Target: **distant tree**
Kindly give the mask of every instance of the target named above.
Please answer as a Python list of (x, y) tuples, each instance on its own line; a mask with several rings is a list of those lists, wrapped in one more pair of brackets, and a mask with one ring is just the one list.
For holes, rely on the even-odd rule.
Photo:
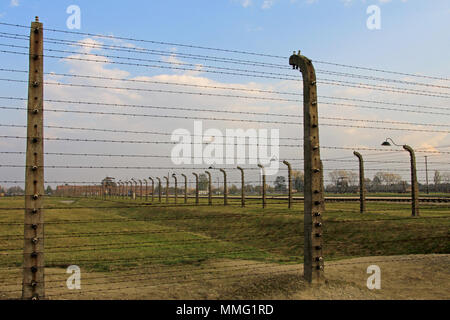
[(304, 190), (304, 173), (301, 171), (295, 171), (295, 169), (292, 173), (292, 178), (293, 188), (297, 190), (299, 192), (303, 192)]
[(236, 185), (232, 184), (228, 189), (229, 194), (238, 194), (239, 191)]
[(286, 178), (283, 176), (277, 176), (274, 182), (274, 187), (275, 191), (281, 192), (286, 191)]
[(250, 184), (245, 185), (245, 189), (244, 187), (246, 193), (251, 193), (255, 192), (256, 188), (252, 185)]
[(371, 185), (376, 188), (382, 185), (383, 182), (380, 173), (376, 173), (372, 181)]
[(45, 192), (47, 195), (52, 195), (53, 193), (53, 191), (50, 185), (48, 185)]
[(208, 178), (206, 174), (200, 174), (199, 177), (199, 190), (207, 190), (208, 188), (208, 182), (209, 182)]
[[(392, 191), (396, 189), (401, 188), (401, 190), (406, 190), (406, 182), (405, 184), (403, 180), (402, 182), (402, 177), (398, 174), (387, 172), (377, 172), (374, 176), (371, 186), (374, 191), (388, 191), (388, 188), (391, 187), (390, 190)], [(392, 188), (392, 187), (396, 187), (397, 188)]]
[(24, 194), (24, 190), (20, 187), (19, 186), (16, 186), (8, 188), (6, 193), (9, 195), (22, 195)]
[(329, 175), (331, 180), (333, 184), (337, 186), (337, 185), (343, 181), (344, 181), (349, 185), (356, 185), (358, 181), (358, 174), (352, 171), (348, 170), (334, 170), (329, 173)]
[(383, 178), (385, 183), (390, 186), (391, 185), (397, 184), (401, 182), (402, 180), (401, 176), (397, 174), (391, 173), (383, 173)]
[(446, 184), (450, 183), (450, 173), (448, 172), (444, 173), (442, 175), (442, 182)]
[(442, 180), (442, 176), (440, 172), (437, 170), (435, 170), (433, 180), (434, 180), (434, 184), (436, 188), (437, 187), (441, 184)]

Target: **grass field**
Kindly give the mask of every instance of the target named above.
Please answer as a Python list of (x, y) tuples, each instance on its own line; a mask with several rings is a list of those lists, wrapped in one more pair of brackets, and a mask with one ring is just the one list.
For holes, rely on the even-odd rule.
[[(265, 298), (280, 298), (290, 287), (293, 291), (287, 298), (302, 298), (303, 286), (293, 288), (292, 283), (302, 283), (301, 276), (303, 257), (303, 203), (296, 203), (290, 211), (286, 204), (269, 200), (267, 209), (262, 209), (258, 200), (247, 200), (247, 208), (240, 208), (240, 201), (233, 201), (225, 208), (220, 200), (214, 200), (214, 207), (207, 206), (203, 199), (200, 206), (173, 206), (173, 198), (170, 204), (150, 205), (140, 201), (117, 199), (105, 201), (98, 199), (47, 197), (45, 203), (45, 232), (47, 291), (48, 297), (65, 299), (78, 298), (253, 298), (266, 291)], [(422, 204), (420, 217), (410, 218), (410, 205), (406, 203), (379, 203), (369, 202), (367, 214), (359, 214), (359, 203), (327, 203), (324, 218), (324, 253), (326, 274), (340, 274), (338, 281), (327, 284), (332, 287), (343, 281), (340, 260), (350, 262), (365, 256), (375, 261), (393, 256), (384, 263), (412, 263), (417, 267), (425, 258), (414, 259), (418, 254), (443, 260), (448, 265), (450, 223), (448, 219), (450, 212), (448, 204)], [(0, 284), (0, 298), (20, 298), (23, 234), (23, 210), (0, 210)], [(68, 291), (65, 287), (65, 268), (70, 265), (79, 265), (82, 271), (83, 286), (81, 292)], [(0, 208), (23, 208), (23, 198), (0, 198)], [(346, 274), (346, 285), (359, 277), (352, 271)], [(355, 262), (355, 266), (369, 266), (371, 261)], [(367, 298), (378, 298), (366, 288)], [(397, 256), (408, 257), (405, 261)], [(433, 273), (433, 269), (428, 268), (427, 272)]]

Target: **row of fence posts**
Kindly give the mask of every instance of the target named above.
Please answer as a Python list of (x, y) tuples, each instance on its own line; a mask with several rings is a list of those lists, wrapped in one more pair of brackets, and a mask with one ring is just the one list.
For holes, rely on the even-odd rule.
[[(411, 171), (411, 212), (412, 210), (411, 216), (420, 216), (419, 209), (418, 186), (415, 154), (413, 148), (405, 144), (403, 147), (410, 155)], [(366, 210), (366, 189), (365, 185), (364, 164), (363, 156), (358, 152), (354, 150), (354, 155), (358, 158), (359, 162), (359, 182), (360, 204), (360, 212), (365, 214)]]
[[(155, 181), (151, 176), (148, 179), (131, 179), (127, 181), (119, 181), (113, 185), (109, 186), (103, 184), (96, 186), (75, 187), (71, 190), (67, 190), (69, 194), (76, 195), (83, 195), (86, 197), (96, 197), (100, 196), (106, 199), (107, 197), (130, 198), (137, 200), (138, 196), (142, 201), (145, 194), (145, 201), (148, 201), (149, 190), (148, 185), (148, 180), (152, 182), (151, 191), (151, 202), (154, 202)], [(292, 198), (292, 172), (290, 163), (287, 160), (282, 162), (288, 166), (288, 208), (292, 208), (293, 199)], [(266, 191), (267, 187), (265, 169), (263, 165), (257, 165), (261, 169), (262, 177), (261, 193), (262, 197), (262, 207), (266, 208)], [(241, 173), (241, 206), (245, 207), (246, 203), (245, 182), (245, 175), (243, 167), (236, 167)], [(226, 207), (229, 204), (228, 197), (227, 172), (223, 169), (218, 170), (223, 174), (224, 182), (223, 203)], [(212, 205), (212, 176), (209, 171), (205, 171), (208, 177), (208, 205)], [(199, 174), (193, 173), (195, 180), (195, 203), (199, 205)], [(184, 174), (180, 174), (184, 179), (184, 203), (188, 203), (188, 177)], [(171, 175), (174, 180), (174, 199), (175, 205), (178, 201), (178, 180), (175, 173)], [(165, 191), (166, 203), (169, 203), (169, 197), (170, 181), (169, 177), (164, 176), (166, 183)], [(161, 179), (157, 176), (158, 184), (158, 202), (162, 203), (162, 192)], [(143, 182), (145, 185), (145, 193), (143, 187)]]
[[(129, 197), (137, 199), (138, 195), (142, 201), (145, 194), (145, 201), (148, 201), (149, 191), (148, 179), (151, 183), (151, 202), (154, 202), (155, 181), (151, 176), (147, 179), (137, 180), (133, 179), (124, 182), (120, 181), (113, 186), (97, 185), (99, 186), (86, 186), (82, 189), (74, 187), (73, 191), (69, 193), (76, 195), (84, 195), (87, 197), (99, 197), (113, 196), (125, 198)], [(411, 168), (412, 190), (411, 194), (412, 204), (412, 216), (419, 216), (419, 208), (417, 190), (418, 191), (414, 150), (408, 146), (403, 147), (409, 152), (411, 159)], [(359, 164), (359, 179), (360, 213), (366, 213), (366, 194), (364, 164), (363, 156), (358, 152), (354, 150), (354, 155), (358, 158)], [(292, 180), (292, 169), (291, 164), (287, 161), (282, 161), (288, 167), (288, 208), (292, 208), (293, 203)], [(264, 167), (259, 165), (262, 171), (262, 183), (261, 187), (262, 203), (262, 207), (266, 208), (266, 177)], [(244, 169), (237, 167), (241, 174), (241, 206), (245, 207), (246, 202), (245, 191), (245, 176)], [(224, 205), (228, 205), (228, 197), (227, 172), (223, 169), (218, 169), (223, 173), (224, 183), (224, 192), (223, 197)], [(212, 179), (210, 171), (205, 171), (208, 176), (208, 204), (212, 206)], [(192, 173), (195, 177), (195, 203), (199, 205), (199, 177), (197, 173)], [(184, 174), (180, 174), (184, 179), (184, 203), (188, 203), (188, 177)], [(177, 203), (177, 197), (178, 191), (176, 174), (171, 174), (175, 181), (175, 203)], [(169, 187), (169, 181), (168, 177), (164, 177), (166, 180), (166, 202), (170, 201), (168, 193)], [(161, 202), (161, 182), (160, 178), (156, 178), (159, 184), (158, 188), (159, 192), (157, 201)], [(145, 185), (145, 193), (143, 189), (143, 182)], [(139, 184), (140, 188), (138, 193), (137, 189)]]

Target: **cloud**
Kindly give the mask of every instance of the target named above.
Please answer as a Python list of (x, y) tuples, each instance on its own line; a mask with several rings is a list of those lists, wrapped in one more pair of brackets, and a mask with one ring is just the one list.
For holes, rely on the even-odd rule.
[(19, 0), (11, 0), (10, 2), (10, 6), (13, 7), (18, 7), (20, 5)]
[(246, 8), (251, 6), (252, 4), (252, 0), (235, 0), (233, 1), (238, 1), (242, 7)]
[(274, 5), (275, 1), (276, 0), (264, 0), (262, 5), (261, 8), (265, 10), (268, 9), (269, 9)]

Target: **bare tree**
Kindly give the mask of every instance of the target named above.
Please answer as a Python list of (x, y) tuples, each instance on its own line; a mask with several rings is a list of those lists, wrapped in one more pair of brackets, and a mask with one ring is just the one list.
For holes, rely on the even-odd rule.
[(334, 170), (329, 173), (329, 175), (331, 180), (334, 185), (337, 185), (339, 180), (340, 181), (345, 180), (348, 184), (349, 185), (357, 185), (358, 181), (358, 174), (355, 172), (348, 170)]
[(293, 170), (292, 173), (292, 178), (293, 188), (297, 190), (297, 192), (303, 192), (304, 190), (304, 172), (302, 171), (297, 171)]
[(434, 179), (433, 177), (435, 188), (436, 188), (440, 185), (442, 181), (442, 177), (441, 173), (437, 170), (435, 170), (434, 175)]

